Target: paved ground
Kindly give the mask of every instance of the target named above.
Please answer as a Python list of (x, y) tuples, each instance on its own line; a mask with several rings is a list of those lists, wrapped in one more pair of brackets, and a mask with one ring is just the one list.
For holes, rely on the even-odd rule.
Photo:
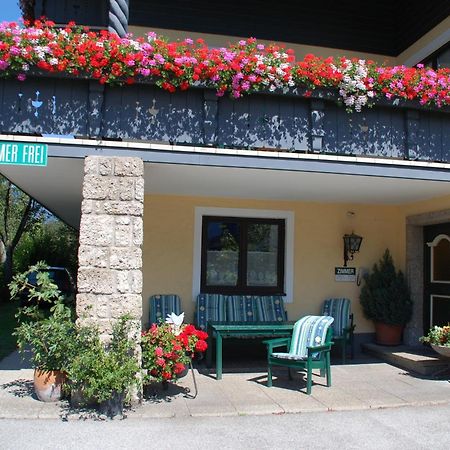
[(333, 449), (340, 450), (354, 449), (385, 450), (448, 449), (450, 445), (448, 419), (450, 415), (450, 405), (439, 405), (352, 411), (321, 412), (304, 414), (265, 415), (220, 417), (181, 417), (166, 419), (139, 419), (116, 421), (98, 421), (24, 420), (0, 419), (1, 450), (27, 450), (100, 449), (105, 450), (149, 448), (154, 449), (246, 449), (264, 450), (269, 449)]
[[(335, 411), (362, 410), (408, 406), (450, 405), (450, 383), (446, 380), (423, 379), (412, 375), (405, 371), (385, 363), (365, 359), (345, 365), (332, 365), (332, 388), (325, 387), (323, 378), (315, 377), (311, 396), (307, 396), (304, 392), (305, 383), (299, 373), (292, 381), (288, 380), (286, 370), (275, 372), (274, 387), (266, 388), (266, 374), (262, 371), (241, 372), (235, 373), (225, 370), (223, 379), (218, 381), (204, 369), (195, 370), (198, 386), (198, 395), (196, 399), (189, 398), (188, 389), (192, 393), (194, 388), (191, 374), (180, 380), (177, 385), (171, 385), (168, 391), (163, 391), (159, 384), (150, 388), (142, 405), (127, 411), (127, 417), (131, 419), (155, 418), (266, 415), (293, 413)], [(34, 398), (32, 381), (33, 371), (27, 368), (21, 368), (18, 359), (14, 356), (0, 363), (0, 418), (5, 419), (80, 419), (80, 414), (72, 411), (67, 401), (50, 404), (40, 402)]]

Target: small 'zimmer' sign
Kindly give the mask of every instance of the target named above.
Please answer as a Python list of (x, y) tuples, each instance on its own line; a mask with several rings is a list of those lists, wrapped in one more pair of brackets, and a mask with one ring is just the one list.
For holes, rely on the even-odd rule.
[(335, 267), (335, 281), (342, 282), (356, 282), (356, 268), (352, 267)]

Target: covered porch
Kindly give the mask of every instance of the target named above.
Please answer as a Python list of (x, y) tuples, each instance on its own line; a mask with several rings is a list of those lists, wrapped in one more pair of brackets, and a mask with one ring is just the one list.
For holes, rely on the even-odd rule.
[[(363, 317), (359, 302), (360, 277), (379, 259), (385, 249), (389, 247), (397, 266), (408, 273), (414, 301), (414, 315), (404, 337), (408, 344), (417, 345), (419, 336), (423, 336), (423, 226), (450, 221), (450, 203), (447, 164), (325, 155), (257, 152), (246, 150), (167, 146), (161, 144), (127, 143), (75, 139), (3, 136), (4, 140), (46, 141), (49, 146), (49, 160), (46, 168), (3, 166), (2, 173), (72, 226), (78, 227), (80, 219), (85, 156), (94, 155), (105, 157), (140, 157), (144, 162), (143, 181), (145, 186), (142, 261), (142, 326), (147, 326), (149, 319), (149, 297), (154, 294), (173, 293), (180, 295), (187, 322), (194, 321), (195, 298), (200, 291), (202, 217), (208, 216), (270, 218), (280, 218), (286, 222), (285, 251), (285, 306), (290, 320), (295, 320), (303, 315), (319, 313), (323, 300), (329, 297), (347, 297), (351, 299), (356, 327), (356, 347), (372, 340), (373, 325)], [(351, 266), (356, 267), (359, 277), (345, 282), (336, 280), (335, 268), (343, 265), (343, 235), (353, 232), (363, 236), (363, 243)]]

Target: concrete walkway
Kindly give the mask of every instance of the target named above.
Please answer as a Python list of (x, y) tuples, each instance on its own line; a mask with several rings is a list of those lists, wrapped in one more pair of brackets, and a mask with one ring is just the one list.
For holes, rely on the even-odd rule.
[[(312, 395), (308, 396), (304, 393), (305, 383), (301, 374), (296, 374), (293, 380), (288, 380), (286, 369), (275, 372), (274, 385), (271, 389), (266, 387), (266, 373), (258, 370), (236, 373), (225, 370), (222, 381), (218, 381), (205, 369), (196, 369), (196, 376), (198, 387), (198, 395), (195, 399), (187, 397), (194, 389), (192, 377), (190, 373), (175, 385), (170, 385), (168, 391), (163, 391), (160, 385), (151, 386), (146, 391), (146, 397), (141, 406), (133, 407), (126, 413), (128, 418), (150, 418), (258, 415), (313, 412), (335, 410), (357, 410), (406, 406), (450, 404), (450, 384), (448, 380), (440, 380), (420, 378), (386, 363), (366, 359), (345, 365), (332, 365), (332, 388), (327, 388), (324, 384), (325, 379), (315, 376)], [(43, 403), (35, 399), (33, 392), (33, 369), (21, 368), (19, 360), (13, 355), (0, 363), (0, 418), (32, 419), (57, 418), (78, 420), (81, 413), (71, 410), (67, 401), (55, 403)], [(90, 412), (82, 412), (81, 416), (89, 416)]]

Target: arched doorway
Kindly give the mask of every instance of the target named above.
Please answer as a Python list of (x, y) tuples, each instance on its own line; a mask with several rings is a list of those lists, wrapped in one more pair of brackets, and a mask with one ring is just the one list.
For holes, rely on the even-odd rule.
[(423, 322), (424, 332), (434, 325), (442, 326), (450, 323), (450, 222), (441, 224), (425, 226), (423, 229), (424, 233), (424, 287), (423, 310)]

